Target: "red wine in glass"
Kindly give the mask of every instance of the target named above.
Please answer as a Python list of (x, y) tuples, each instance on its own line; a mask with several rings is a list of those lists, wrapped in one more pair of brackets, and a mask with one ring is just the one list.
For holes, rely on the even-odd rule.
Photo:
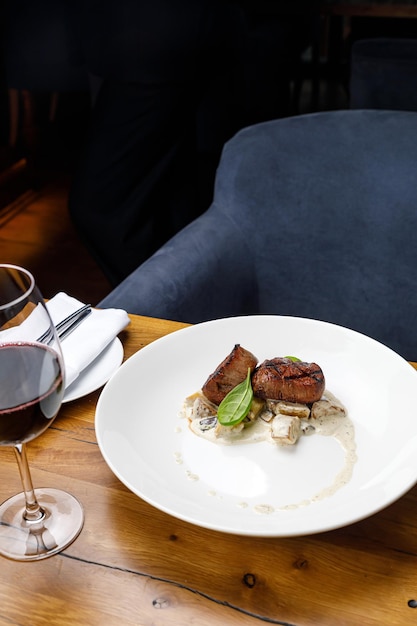
[(63, 378), (57, 354), (47, 346), (26, 343), (0, 345), (0, 445), (13, 445), (30, 441), (39, 435), (48, 427), (60, 408), (64, 389)]
[(65, 385), (64, 365), (59, 340), (43, 299), (30, 272), (17, 266), (0, 264), (0, 448), (8, 446), (14, 449), (24, 492), (11, 497), (0, 505), (0, 554), (11, 559), (23, 561), (43, 559), (61, 551), (73, 542), (82, 529), (84, 518), (83, 510), (78, 500), (67, 492), (53, 488), (42, 488), (34, 490), (26, 455), (26, 444), (43, 433), (57, 417), (62, 401)]

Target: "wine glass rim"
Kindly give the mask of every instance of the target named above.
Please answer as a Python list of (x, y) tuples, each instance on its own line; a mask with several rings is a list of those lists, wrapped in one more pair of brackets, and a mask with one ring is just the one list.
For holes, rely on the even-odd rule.
[(12, 264), (0, 263), (0, 271), (3, 267), (5, 269), (9, 269), (18, 271), (26, 275), (29, 279), (30, 283), (26, 291), (18, 297), (13, 300), (8, 302), (2, 305), (0, 302), (0, 310), (2, 310), (15, 305), (27, 298), (29, 294), (33, 291), (35, 285), (35, 281), (34, 277), (30, 271), (20, 266)]

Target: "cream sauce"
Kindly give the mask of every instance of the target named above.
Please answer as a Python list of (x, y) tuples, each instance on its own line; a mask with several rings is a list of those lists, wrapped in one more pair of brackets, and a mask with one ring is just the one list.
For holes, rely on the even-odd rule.
[[(256, 443), (260, 441), (269, 441), (275, 445), (280, 445), (271, 437), (271, 424), (260, 417), (250, 424), (244, 427), (242, 423), (235, 427), (223, 427), (220, 432), (214, 427), (202, 429), (199, 424), (201, 419), (209, 418), (212, 416), (195, 415), (193, 408), (194, 402), (202, 394), (196, 394), (186, 399), (180, 416), (188, 419), (190, 429), (198, 436), (218, 444), (226, 445)], [(342, 410), (322, 414), (317, 414), (318, 417), (300, 418), (302, 436), (310, 436), (314, 434), (325, 436), (333, 436), (345, 450), (355, 451), (354, 426), (342, 404), (332, 393), (326, 390), (323, 397)]]
[[(301, 437), (317, 435), (327, 437), (333, 437), (343, 449), (345, 454), (343, 467), (336, 475), (330, 485), (322, 489), (307, 500), (278, 508), (281, 510), (293, 510), (324, 499), (332, 495), (350, 481), (354, 466), (357, 460), (355, 434), (354, 425), (340, 401), (332, 394), (326, 390), (323, 397), (342, 409), (333, 413), (323, 414), (318, 413), (316, 417), (300, 418), (301, 430)], [(271, 437), (271, 423), (259, 417), (253, 422), (245, 427), (222, 429), (220, 435), (214, 427), (202, 431), (198, 423), (206, 417), (200, 414), (197, 418), (193, 413), (194, 400), (202, 394), (195, 394), (184, 402), (181, 417), (187, 418), (190, 428), (196, 435), (214, 443), (222, 445), (251, 444), (266, 441), (277, 447), (282, 445)], [(267, 503), (255, 507), (256, 512), (263, 514), (272, 514), (276, 509)], [(240, 503), (240, 507), (244, 507), (245, 503)]]

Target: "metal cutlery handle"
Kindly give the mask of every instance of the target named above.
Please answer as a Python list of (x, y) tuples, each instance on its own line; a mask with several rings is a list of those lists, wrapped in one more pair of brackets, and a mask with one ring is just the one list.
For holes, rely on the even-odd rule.
[(79, 315), (71, 320), (71, 322), (66, 325), (58, 330), (58, 336), (61, 341), (74, 331), (86, 317), (92, 312), (91, 305), (89, 305), (89, 308), (85, 308), (82, 312), (80, 309)]
[[(62, 340), (66, 337), (90, 314), (92, 309), (90, 304), (86, 304), (81, 307), (56, 324), (55, 329), (60, 340)], [(48, 343), (52, 337), (52, 329), (51, 327), (39, 337), (37, 341), (41, 343)]]

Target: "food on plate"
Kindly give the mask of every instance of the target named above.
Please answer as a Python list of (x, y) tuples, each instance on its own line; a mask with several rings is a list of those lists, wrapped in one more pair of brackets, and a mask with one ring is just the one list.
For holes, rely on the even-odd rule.
[(208, 400), (218, 405), (231, 390), (246, 379), (248, 368), (253, 371), (259, 361), (252, 353), (236, 344), (228, 356), (223, 360), (212, 374), (208, 378), (202, 388), (202, 392)]
[(346, 418), (346, 409), (338, 399), (325, 388), (325, 377), (319, 365), (301, 361), (294, 357), (277, 357), (264, 361), (258, 366), (258, 360), (251, 352), (237, 344), (230, 353), (207, 379), (201, 390), (184, 399), (183, 415), (189, 420), (190, 428), (195, 434), (219, 443), (239, 443), (265, 440), (284, 445), (294, 445), (301, 436), (315, 433), (334, 434), (342, 419)]
[(217, 418), (219, 423), (224, 426), (234, 426), (241, 422), (248, 414), (251, 408), (253, 399), (253, 391), (251, 383), (251, 370), (248, 368), (246, 379), (235, 387), (227, 394), (218, 407), (217, 414)]
[(278, 418), (274, 418), (271, 425), (271, 437), (275, 440), (283, 444), (293, 444), (297, 442), (301, 433), (301, 425), (300, 421), (297, 417), (289, 415), (283, 415)]
[(325, 387), (325, 379), (322, 370), (317, 364), (298, 361), (283, 357), (266, 360), (256, 368), (252, 376), (252, 382), (253, 392), (255, 396), (266, 399), (273, 399), (310, 404), (318, 400), (322, 397)]

